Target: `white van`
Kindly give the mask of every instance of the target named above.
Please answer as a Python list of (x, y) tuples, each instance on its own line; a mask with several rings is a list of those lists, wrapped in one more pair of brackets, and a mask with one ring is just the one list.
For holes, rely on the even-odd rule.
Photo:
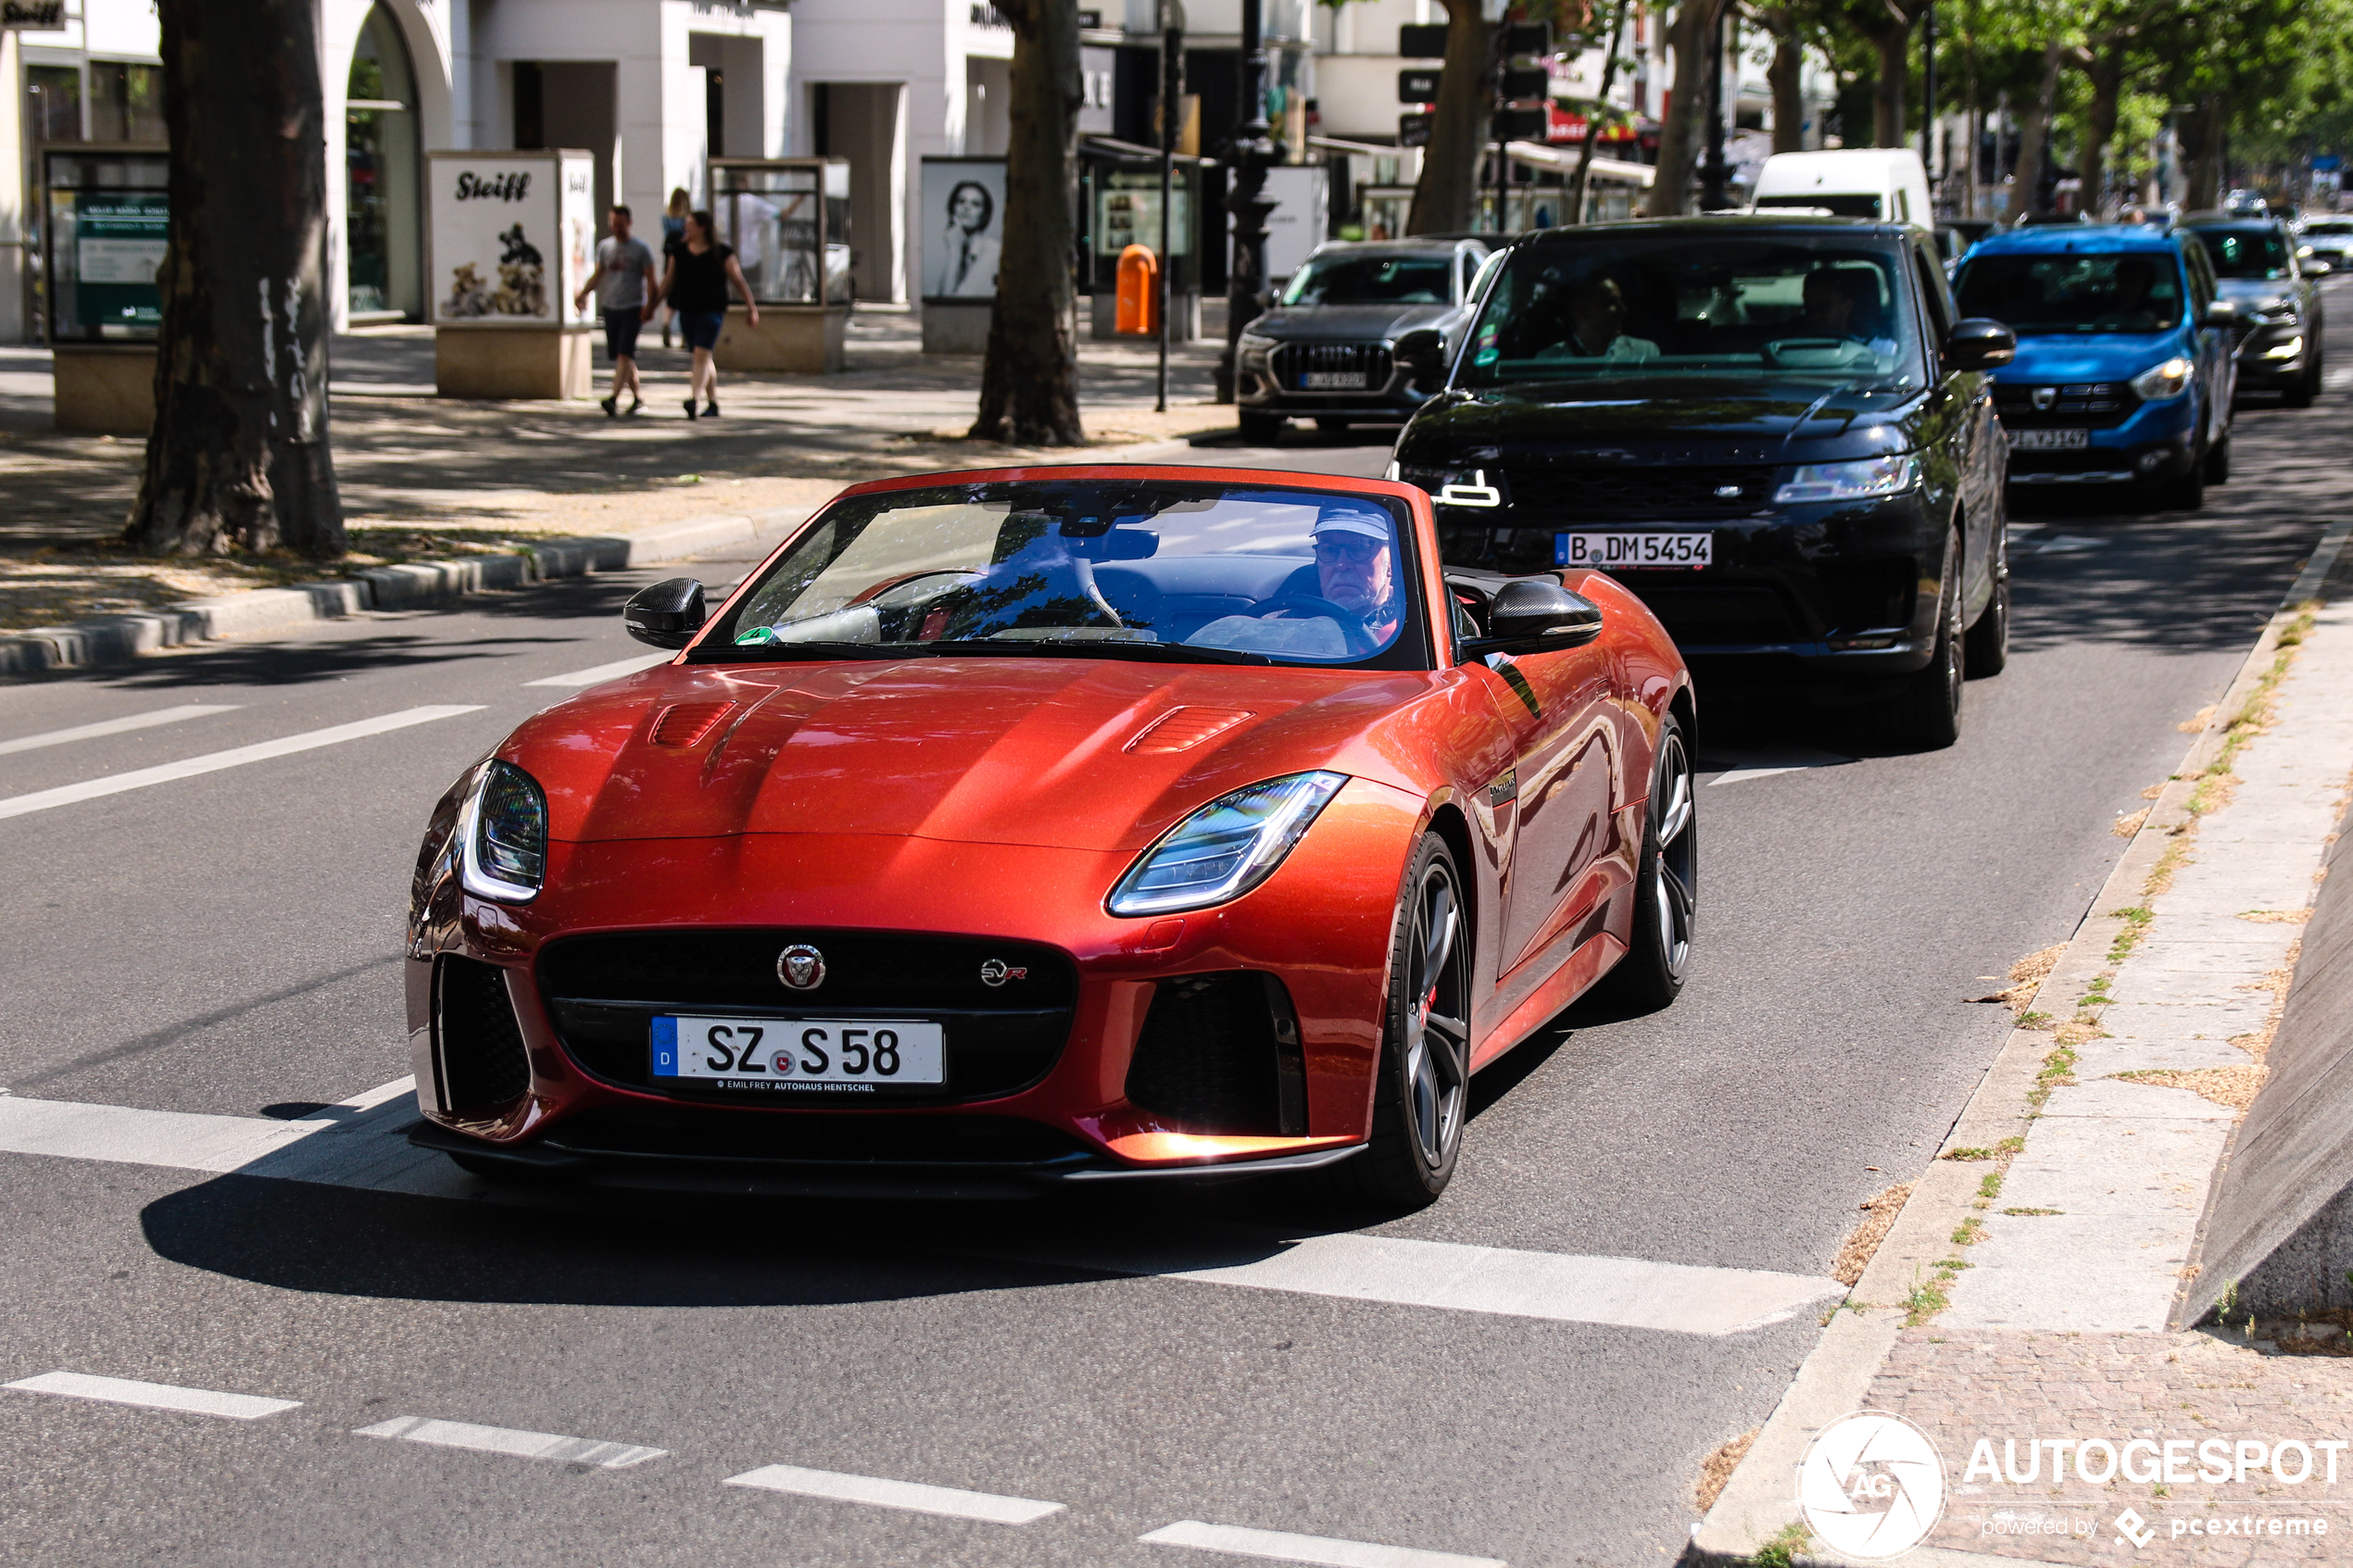
[(1826, 210), (1840, 217), (1931, 226), (1933, 221), (1928, 180), (1918, 152), (1907, 148), (1868, 148), (1777, 154), (1767, 158), (1758, 175), (1751, 211), (1793, 208)]

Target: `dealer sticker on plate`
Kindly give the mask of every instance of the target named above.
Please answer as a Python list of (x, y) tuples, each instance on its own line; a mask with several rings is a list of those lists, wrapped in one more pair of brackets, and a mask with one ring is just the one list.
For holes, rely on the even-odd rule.
[(1712, 533), (1578, 532), (1555, 533), (1555, 565), (1604, 570), (1626, 569), (1700, 569), (1712, 565)]
[(651, 1073), (656, 1079), (690, 1079), (735, 1089), (858, 1093), (900, 1085), (935, 1085), (944, 1083), (944, 1029), (937, 1022), (906, 1020), (768, 1019), (657, 1016), (651, 1026)]

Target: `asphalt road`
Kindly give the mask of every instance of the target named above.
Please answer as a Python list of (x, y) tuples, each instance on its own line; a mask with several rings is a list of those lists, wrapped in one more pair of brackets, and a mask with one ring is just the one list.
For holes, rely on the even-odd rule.
[[(331, 1107), (409, 1073), (396, 982), (400, 916), (418, 834), (436, 793), (512, 724), (566, 691), (525, 684), (630, 656), (617, 610), (643, 572), (478, 600), (462, 613), (369, 618), (270, 643), (217, 645), (107, 673), (0, 687), (1, 1082), (14, 1098), (233, 1119), (146, 1118), (94, 1158), (0, 1153), (8, 1316), (0, 1384), (60, 1372), (300, 1402), (249, 1420), (0, 1388), (0, 1556), (37, 1563), (1143, 1564), (1238, 1560), (1138, 1539), (1184, 1521), (1442, 1553), (1399, 1566), (1670, 1562), (1695, 1519), (1691, 1486), (1712, 1448), (1764, 1421), (1818, 1333), (1813, 1309), (1738, 1332), (1474, 1311), (1411, 1300), (1412, 1241), (1492, 1248), (1530, 1267), (1686, 1265), (1735, 1295), (1755, 1276), (1822, 1276), (1867, 1197), (1919, 1173), (2001, 1044), (2007, 1014), (1972, 1002), (2017, 957), (2067, 937), (2123, 845), (2108, 828), (2173, 766), (2328, 520), (2347, 514), (2343, 387), (2309, 412), (2246, 411), (2233, 482), (2198, 516), (2048, 510), (2019, 518), (2017, 648), (2007, 673), (1971, 684), (1959, 746), (1907, 756), (1837, 715), (1702, 693), (1703, 925), (1694, 980), (1671, 1011), (1630, 1019), (1577, 1010), (1483, 1076), (1460, 1174), (1442, 1202), (1404, 1221), (1325, 1236), (1370, 1272), (1337, 1295), (1260, 1273), (1181, 1271), (1275, 1257), (1251, 1225), (1306, 1236), (1337, 1223), (1278, 1193), (1105, 1198), (973, 1210), (555, 1196), (513, 1202), (453, 1175), (428, 1196), (173, 1164), (174, 1136), (362, 1113)], [(10, 815), (9, 801), (399, 713), (405, 726)], [(1200, 460), (1378, 473), (1386, 435), (1293, 433), (1271, 452), (1207, 446)], [(530, 1458), (409, 1417), (646, 1447), (658, 1458), (574, 1448)], [(726, 1481), (775, 1464), (862, 1479), (831, 1499)], [(8, 743), (193, 704), (226, 709), (27, 748)], [(973, 1517), (1011, 1499), (1064, 1505), (1026, 1524)], [(960, 1487), (998, 1500), (915, 1499), (875, 1482)], [(1290, 1544), (1293, 1560), (1372, 1561)]]

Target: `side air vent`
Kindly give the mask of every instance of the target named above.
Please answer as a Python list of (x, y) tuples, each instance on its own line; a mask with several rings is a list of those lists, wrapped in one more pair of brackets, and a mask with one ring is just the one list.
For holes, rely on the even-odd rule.
[(434, 1005), (434, 1047), (443, 1104), (454, 1111), (488, 1111), (510, 1103), (528, 1090), (530, 1074), (526, 1049), (500, 968), (453, 954), (442, 954), (436, 961)]
[(734, 704), (723, 701), (676, 704), (664, 709), (655, 720), (650, 735), (653, 744), (666, 746), (691, 747), (706, 738), (733, 709)]
[(1123, 749), (1136, 754), (1163, 754), (1185, 751), (1253, 717), (1252, 710), (1197, 706), (1181, 706), (1169, 710), (1147, 724)]
[(1125, 1092), (1129, 1101), (1188, 1132), (1238, 1135), (1304, 1135), (1307, 1124), (1302, 1055), (1295, 1013), (1283, 984), (1273, 975), (1251, 972), (1228, 972), (1160, 981), (1127, 1073)]

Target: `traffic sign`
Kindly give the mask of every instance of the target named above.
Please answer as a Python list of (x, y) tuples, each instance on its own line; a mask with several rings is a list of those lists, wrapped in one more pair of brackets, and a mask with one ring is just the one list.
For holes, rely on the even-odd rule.
[(1398, 100), (1401, 104), (1431, 105), (1438, 102), (1442, 71), (1437, 69), (1415, 68), (1400, 70), (1398, 80)]
[(1500, 73), (1501, 96), (1507, 101), (1540, 100), (1548, 96), (1552, 73), (1542, 67), (1520, 68), (1509, 67)]
[(1428, 114), (1407, 114), (1400, 117), (1398, 144), (1401, 147), (1411, 148), (1428, 146), (1430, 137), (1430, 128), (1433, 117)]
[(1446, 52), (1447, 26), (1443, 23), (1434, 24), (1411, 24), (1401, 26), (1399, 54), (1407, 58), (1442, 59)]

